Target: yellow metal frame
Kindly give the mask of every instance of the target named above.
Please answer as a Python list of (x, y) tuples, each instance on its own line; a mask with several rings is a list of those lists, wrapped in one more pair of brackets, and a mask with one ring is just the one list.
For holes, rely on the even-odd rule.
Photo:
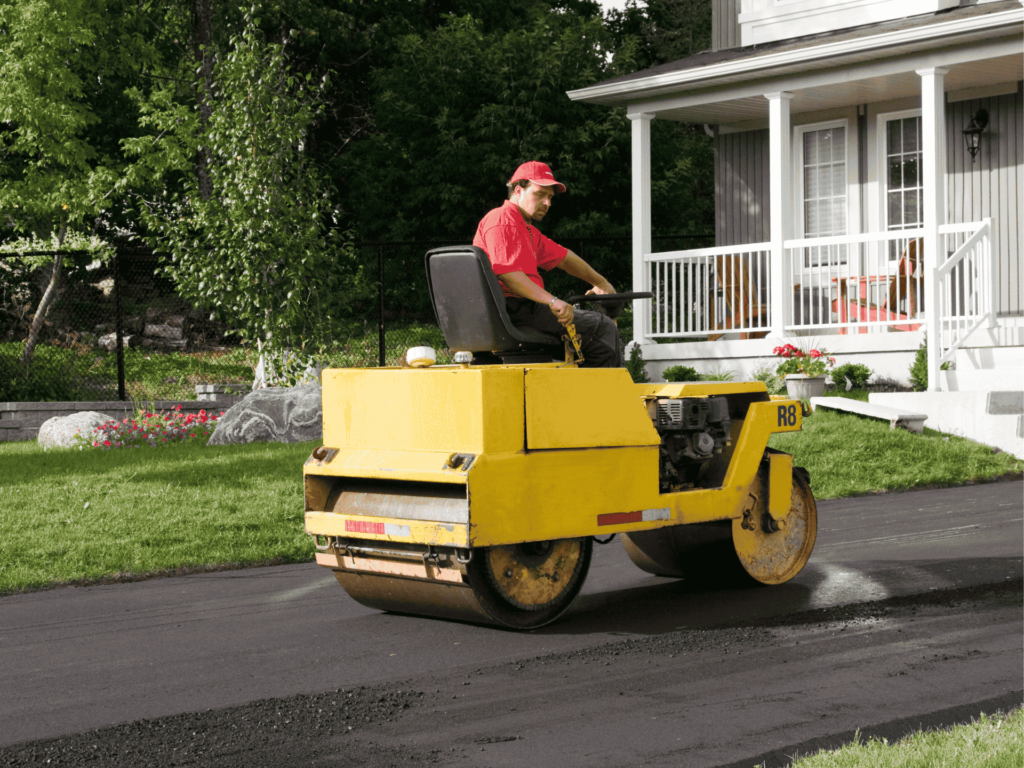
[[(522, 365), (518, 366), (437, 366), (426, 369), (329, 370), (324, 372), (324, 446), (332, 450), (324, 460), (310, 459), (303, 468), (307, 479), (306, 531), (311, 534), (465, 548), (646, 530), (668, 526), (739, 518), (752, 503), (749, 491), (772, 433), (799, 431), (803, 419), (799, 400), (769, 400), (762, 382), (634, 385), (625, 370)], [(659, 493), (659, 439), (644, 402), (655, 397), (705, 397), (714, 395), (740, 395), (752, 400), (740, 425), (734, 421), (732, 456), (721, 487)], [(467, 524), (337, 514), (323, 510), (326, 493), (319, 489), (346, 477), (379, 480), (385, 490), (391, 480), (465, 484), (469, 510)], [(781, 478), (792, 457), (772, 453), (770, 513), (784, 515), (777, 507), (792, 486)], [(461, 464), (450, 459), (456, 454), (472, 458)]]

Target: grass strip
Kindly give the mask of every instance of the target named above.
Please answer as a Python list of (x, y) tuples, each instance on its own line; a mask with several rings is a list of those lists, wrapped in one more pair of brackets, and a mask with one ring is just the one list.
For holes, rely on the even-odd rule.
[(94, 580), (131, 580), (137, 573), (158, 575), (190, 569), (209, 570), (213, 565), (303, 562), (312, 559), (313, 545), (304, 532), (301, 466), (316, 444), (254, 444), (210, 447), (195, 443), (110, 451), (68, 449), (43, 451), (33, 442), (2, 445), (0, 461), (0, 594), (31, 588)]
[(1024, 470), (1024, 461), (964, 438), (947, 435), (926, 428), (923, 436), (901, 429), (890, 429), (888, 422), (852, 414), (821, 409), (804, 418), (801, 432), (774, 434), (769, 441), (769, 446), (793, 454), (795, 464), (809, 469), (813, 494), (819, 500), (917, 488), (944, 487), (1017, 476)]
[[(211, 447), (196, 443), (107, 451), (69, 449), (44, 451), (34, 442), (0, 444), (0, 594), (54, 585), (133, 580), (137, 578), (261, 564), (310, 561), (313, 551), (311, 540), (304, 534), (301, 465), (316, 445), (267, 443)], [(772, 436), (771, 446), (794, 454), (797, 464), (810, 469), (813, 491), (819, 500), (890, 490), (957, 485), (1022, 473), (1024, 462), (971, 441), (926, 430), (925, 436), (890, 429), (885, 422), (823, 410), (805, 418), (803, 432)]]
[(873, 739), (846, 745), (837, 750), (820, 752), (794, 761), (790, 768), (929, 768), (936, 765), (945, 768), (1020, 768), (1024, 763), (1024, 710), (1019, 708), (1007, 713), (997, 713), (991, 716), (984, 715), (967, 724), (941, 730), (916, 732), (890, 745), (886, 739)]

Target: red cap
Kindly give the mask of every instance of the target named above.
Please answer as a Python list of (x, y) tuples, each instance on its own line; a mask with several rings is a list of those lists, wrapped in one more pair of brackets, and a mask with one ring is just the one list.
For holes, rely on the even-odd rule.
[(532, 161), (523, 164), (516, 169), (511, 178), (509, 185), (519, 180), (528, 180), (540, 186), (554, 186), (558, 192), (565, 192), (566, 188), (563, 184), (555, 180), (552, 172), (548, 165), (538, 161)]

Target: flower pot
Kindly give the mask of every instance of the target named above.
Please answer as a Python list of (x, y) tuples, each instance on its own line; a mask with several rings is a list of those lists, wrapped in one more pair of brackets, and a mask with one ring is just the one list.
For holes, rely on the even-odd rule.
[(818, 397), (822, 396), (824, 392), (826, 379), (824, 375), (816, 377), (812, 377), (802, 374), (792, 374), (786, 376), (785, 380), (789, 397), (795, 399), (806, 400), (812, 397)]

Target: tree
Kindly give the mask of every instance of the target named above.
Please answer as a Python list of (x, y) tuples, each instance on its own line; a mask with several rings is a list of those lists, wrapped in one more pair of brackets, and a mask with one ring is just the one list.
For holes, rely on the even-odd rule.
[(115, 0), (10, 0), (0, 6), (0, 218), (8, 229), (7, 237), (21, 234), (53, 242), (57, 254), (51, 263), (51, 278), (35, 312), (20, 362), (29, 366), (47, 314), (59, 292), (67, 233), (82, 228), (108, 206), (120, 174), (121, 159), (98, 130), (97, 105), (112, 81), (127, 77), (150, 59), (151, 49), (138, 34), (138, 18)]
[(608, 38), (599, 20), (549, 12), (524, 29), (489, 35), (472, 17), (452, 18), (432, 33), (402, 37), (394, 65), (375, 74), (374, 120), (377, 133), (353, 146), (344, 159), (345, 213), (356, 222), (360, 236), (408, 239), (443, 236), (468, 240), (483, 213), (500, 203), (508, 173), (524, 160), (545, 159), (572, 191), (557, 205), (558, 230), (578, 234), (583, 227), (608, 229), (628, 223), (629, 215), (618, 203), (629, 198), (629, 174), (620, 172), (629, 162), (629, 123), (622, 111), (572, 102), (564, 93), (631, 69), (630, 49), (621, 50), (609, 64)]
[[(265, 43), (259, 20), (251, 10), (243, 19), (244, 30), (230, 41), (229, 51), (213, 58), (209, 92), (205, 93), (208, 114), (169, 99), (146, 107), (145, 124), (161, 133), (125, 143), (129, 151), (168, 177), (175, 172), (184, 178), (182, 192), (167, 191), (158, 199), (143, 201), (139, 209), (156, 247), (167, 255), (166, 268), (184, 298), (211, 309), (261, 349), (279, 353), (287, 349), (315, 352), (328, 344), (340, 311), (358, 292), (358, 273), (333, 224), (329, 184), (306, 150), (310, 131), (323, 107), (322, 94), (329, 78), (297, 75), (289, 65), (283, 43)], [(200, 146), (204, 151), (203, 174), (192, 160)]]

